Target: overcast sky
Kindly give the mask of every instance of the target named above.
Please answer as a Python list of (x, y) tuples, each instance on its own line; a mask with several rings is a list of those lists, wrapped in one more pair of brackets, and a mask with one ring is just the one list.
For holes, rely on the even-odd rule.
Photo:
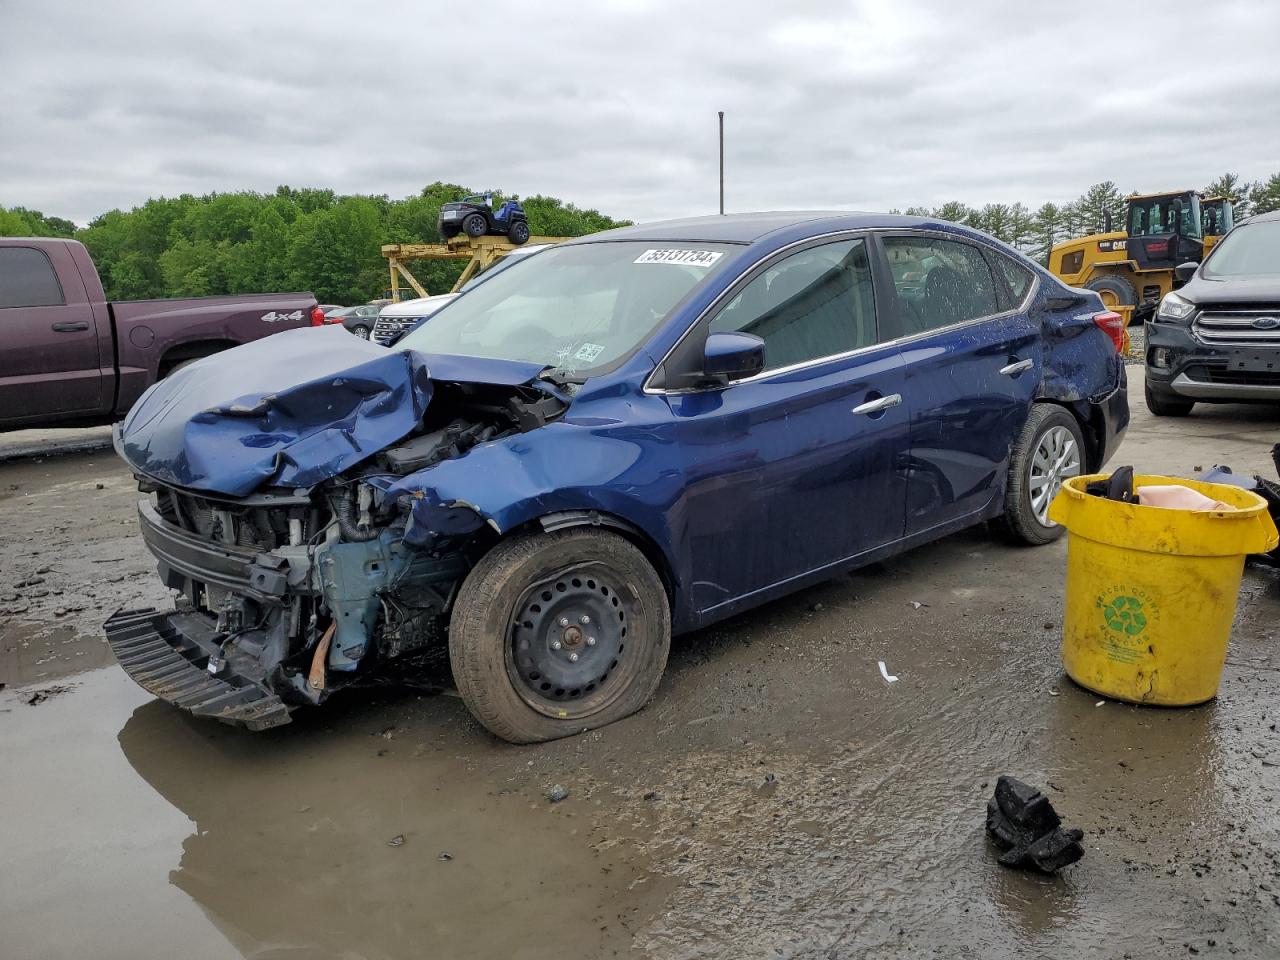
[(554, 196), (639, 221), (716, 211), (716, 110), (726, 110), (728, 210), (819, 208), (883, 209), (915, 204), (1066, 201), (1099, 180), (1113, 179), (1122, 190), (1200, 187), (1228, 168), (1252, 180), (1280, 171), (1280, 5), (1267, 0), (1160, 5), (966, 2), (641, 2), (637, 0), (441, 3), (152, 2), (0, 0), (0, 205), (32, 207), (82, 223), (112, 207), (128, 208), (153, 196), (295, 185), (403, 197), (436, 180)]

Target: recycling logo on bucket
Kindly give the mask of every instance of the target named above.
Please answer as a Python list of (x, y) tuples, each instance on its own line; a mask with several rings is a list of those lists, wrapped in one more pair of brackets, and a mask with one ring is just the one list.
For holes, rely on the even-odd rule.
[(1147, 623), (1142, 601), (1135, 597), (1121, 595), (1115, 597), (1108, 603), (1103, 606), (1103, 615), (1109, 628), (1115, 631), (1124, 633), (1130, 636), (1137, 636), (1146, 629)]
[(1104, 652), (1109, 659), (1121, 663), (1135, 663), (1146, 642), (1146, 634), (1153, 621), (1158, 617), (1158, 607), (1145, 591), (1122, 586), (1112, 588), (1097, 596), (1095, 603), (1105, 627), (1099, 639)]

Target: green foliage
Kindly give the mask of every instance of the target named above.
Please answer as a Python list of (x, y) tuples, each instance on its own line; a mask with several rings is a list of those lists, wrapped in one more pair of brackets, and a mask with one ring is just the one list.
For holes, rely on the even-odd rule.
[[(378, 250), (383, 243), (439, 243), (436, 221), (442, 204), (471, 193), (492, 192), (500, 203), (505, 194), (436, 181), (416, 195), (395, 201), (383, 196), (339, 196), (329, 189), (280, 187), (270, 194), (243, 192), (152, 199), (130, 211), (109, 210), (78, 231), (70, 221), (20, 207), (0, 208), (0, 236), (76, 236), (92, 252), (110, 298), (121, 299), (210, 294), (312, 290), (321, 302), (358, 303), (381, 295), (388, 286), (387, 263)], [(1124, 201), (1114, 182), (1104, 180), (1067, 205), (1045, 203), (1033, 213), (1022, 204), (989, 203), (979, 208), (954, 200), (935, 208), (907, 207), (905, 213), (961, 223), (983, 231), (1046, 263), (1051, 246), (1066, 239), (1103, 231), (1108, 212), (1116, 229), (1123, 229)], [(534, 235), (577, 236), (627, 224), (592, 209), (583, 209), (549, 196), (535, 195), (522, 200)], [(1204, 188), (1205, 195), (1235, 196), (1236, 221), (1251, 214), (1280, 210), (1280, 172), (1255, 184), (1228, 171)], [(464, 267), (463, 261), (433, 260), (412, 262), (408, 268), (430, 293), (448, 290)]]
[[(311, 290), (322, 303), (360, 303), (381, 295), (388, 285), (387, 261), (379, 254), (382, 243), (440, 242), (435, 222), (442, 204), (479, 191), (460, 185), (436, 182), (424, 188), (419, 195), (393, 201), (385, 196), (338, 196), (333, 190), (280, 186), (271, 194), (240, 192), (153, 199), (129, 211), (111, 210), (78, 231), (69, 221), (21, 208), (0, 208), (0, 236), (74, 236), (86, 244), (94, 258), (109, 298), (120, 299)], [(534, 235), (577, 236), (624, 224), (605, 215), (540, 195), (524, 201)], [(430, 293), (448, 291), (465, 265), (462, 261), (416, 261), (409, 268)]]
[(1250, 191), (1250, 198), (1253, 213), (1267, 213), (1280, 209), (1280, 173), (1272, 175), (1268, 180), (1253, 185)]
[(0, 236), (65, 237), (69, 238), (74, 235), (75, 225), (69, 221), (62, 218), (45, 216), (41, 212), (20, 207), (8, 208), (0, 207)]

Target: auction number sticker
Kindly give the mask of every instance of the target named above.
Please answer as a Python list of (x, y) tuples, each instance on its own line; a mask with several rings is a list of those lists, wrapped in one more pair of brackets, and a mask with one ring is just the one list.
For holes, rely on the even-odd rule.
[(712, 266), (723, 254), (715, 251), (688, 249), (651, 249), (645, 251), (633, 262), (637, 264), (660, 263), (687, 265), (705, 268)]

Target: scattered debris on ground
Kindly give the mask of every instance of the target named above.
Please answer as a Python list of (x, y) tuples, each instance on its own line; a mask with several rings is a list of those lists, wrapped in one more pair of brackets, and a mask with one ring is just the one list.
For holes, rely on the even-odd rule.
[(1035, 788), (1014, 778), (1002, 774), (997, 781), (994, 795), (987, 805), (986, 831), (992, 841), (1003, 851), (997, 859), (1001, 865), (1012, 867), (1031, 867), (1046, 873), (1053, 873), (1083, 857), (1083, 831), (1076, 828), (1062, 830), (1061, 819), (1048, 799)]
[(546, 793), (547, 799), (553, 804), (558, 803), (566, 799), (569, 795), (569, 790), (560, 784), (554, 784)]
[(74, 684), (58, 684), (28, 693), (23, 696), (23, 700), (27, 705), (34, 706), (38, 705), (54, 697), (68, 692), (74, 688)]
[(387, 846), (396, 847), (402, 846), (405, 842), (405, 838), (403, 834), (399, 834), (387, 841)]

